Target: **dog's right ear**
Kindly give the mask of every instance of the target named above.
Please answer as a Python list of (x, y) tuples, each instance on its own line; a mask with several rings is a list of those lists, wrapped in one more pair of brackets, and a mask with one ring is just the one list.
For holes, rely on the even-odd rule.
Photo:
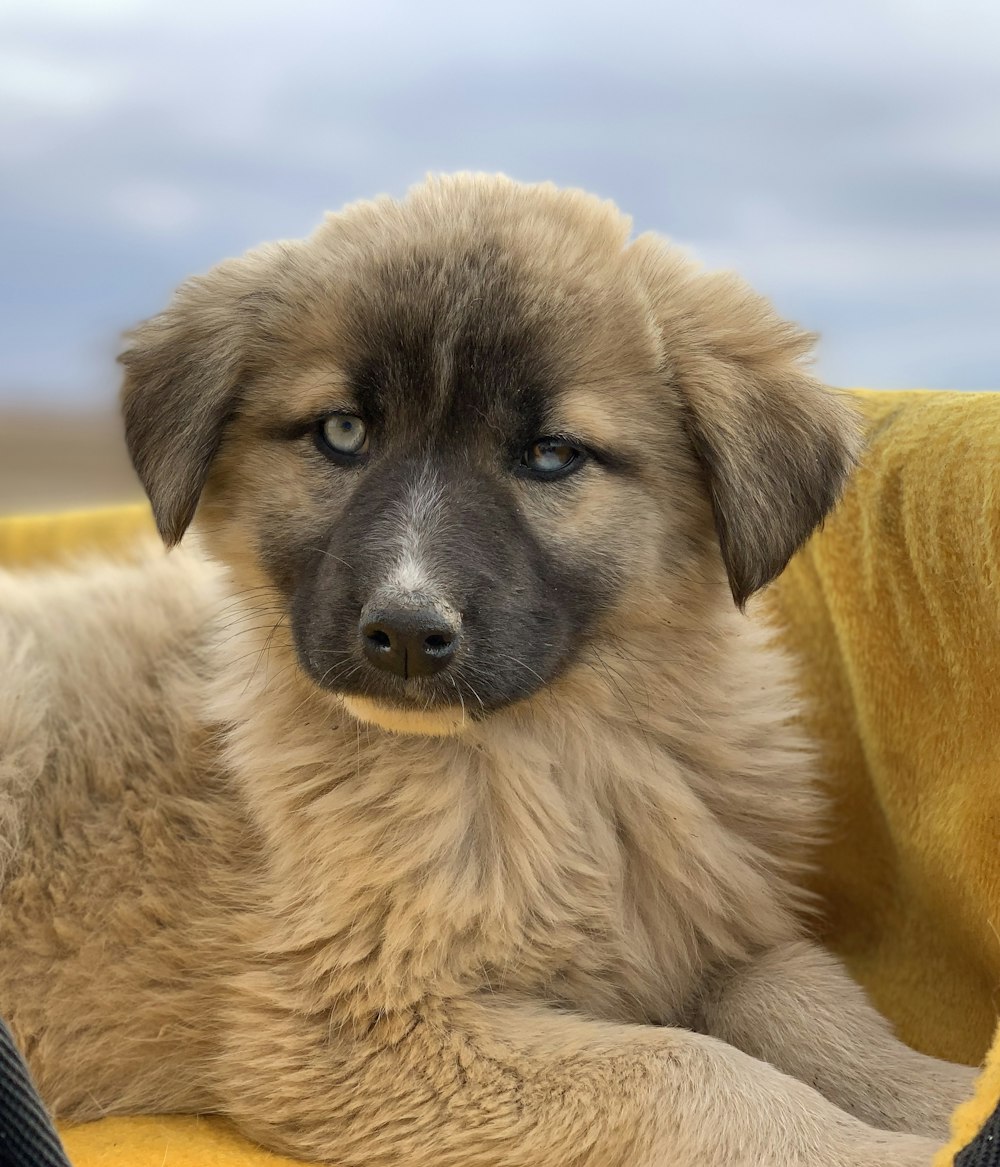
[(862, 447), (860, 419), (847, 400), (812, 377), (804, 364), (814, 338), (777, 315), (769, 303), (735, 276), (722, 272), (709, 273), (653, 236), (638, 239), (631, 248), (647, 281), (653, 313), (662, 341), (665, 370), (712, 506), (719, 546), (735, 603), (742, 609), (750, 596), (773, 580), (837, 502)]
[(183, 284), (168, 308), (127, 334), (127, 344), (118, 361), (126, 368), (121, 397), (127, 447), (134, 467), (149, 498), (159, 533), (168, 547), (177, 544), (193, 518), (211, 464), (221, 442), (226, 423), (235, 410), (248, 353), (248, 334), (255, 314), (244, 261), (235, 259)]

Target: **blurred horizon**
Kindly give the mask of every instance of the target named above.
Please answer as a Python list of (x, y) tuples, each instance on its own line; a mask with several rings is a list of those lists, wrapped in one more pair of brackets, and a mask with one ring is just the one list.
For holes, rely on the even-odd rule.
[(1000, 388), (1000, 5), (964, 0), (857, 0), (805, 6), (786, 0), (705, 0), (696, 6), (511, 1), (500, 7), (382, 0), (361, 6), (293, 0), (281, 6), (154, 0), (6, 0), (0, 14), (0, 234), (7, 260), (0, 272), (0, 411), (112, 409), (119, 379), (113, 359), (123, 330), (162, 307), (179, 281), (259, 242), (308, 233), (326, 210), (381, 193), (401, 194), (428, 171), (485, 170), (582, 187), (615, 200), (641, 229), (668, 234), (714, 267), (734, 268), (772, 299), (781, 312), (821, 335), (817, 371), (832, 384), (973, 389)]

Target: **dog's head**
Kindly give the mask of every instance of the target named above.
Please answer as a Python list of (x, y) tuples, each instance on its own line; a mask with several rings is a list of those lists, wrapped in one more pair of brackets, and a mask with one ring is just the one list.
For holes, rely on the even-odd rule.
[(176, 543), (195, 517), (209, 548), (232, 567), (237, 580), (288, 618), (299, 666), (315, 685), (340, 695), (355, 715), (396, 728), (437, 731), (459, 724), (459, 707), (478, 717), (537, 692), (650, 603), (667, 605), (678, 584), (713, 589), (726, 578), (737, 605), (776, 576), (838, 496), (857, 446), (853, 417), (839, 398), (810, 378), (800, 365), (810, 341), (731, 275), (709, 274), (653, 236), (629, 242), (629, 222), (610, 205), (581, 194), (480, 176), (459, 176), (418, 186), (404, 201), (363, 202), (327, 219), (310, 239), (264, 247), (186, 284), (166, 311), (135, 331), (123, 355), (127, 444), (166, 543)]

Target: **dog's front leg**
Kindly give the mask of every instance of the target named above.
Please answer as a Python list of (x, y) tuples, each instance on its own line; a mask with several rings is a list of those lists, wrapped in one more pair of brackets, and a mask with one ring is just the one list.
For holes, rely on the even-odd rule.
[(877, 1131), (832, 1105), (809, 1087), (719, 1041), (690, 1031), (603, 1023), (497, 997), (427, 1004), (403, 1017), (381, 1016), (367, 1029), (286, 1011), (272, 992), (242, 1002), (220, 1069), (219, 1102), (249, 1135), (282, 1152), (349, 1167), (749, 1167), (927, 1167), (935, 1146), (922, 1138)]
[(718, 977), (701, 1000), (699, 1028), (813, 1086), (835, 1104), (874, 1126), (942, 1138), (947, 1134), (949, 1113), (971, 1092), (975, 1070), (921, 1055), (894, 1037), (887, 1022), (872, 1007), (864, 993), (834, 958), (817, 946), (803, 942), (770, 951), (754, 961)]

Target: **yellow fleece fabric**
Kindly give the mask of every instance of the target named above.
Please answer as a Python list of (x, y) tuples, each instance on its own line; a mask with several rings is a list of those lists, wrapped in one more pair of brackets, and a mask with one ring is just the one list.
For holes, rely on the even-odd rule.
[[(789, 646), (799, 655), (810, 728), (821, 744), (834, 812), (816, 885), (826, 904), (826, 937), (904, 1040), (928, 1053), (976, 1065), (984, 1058), (997, 1023), (1000, 976), (1000, 394), (902, 392), (858, 394), (869, 423), (869, 448), (862, 467), (837, 512), (794, 560), (766, 598)], [(997, 1044), (978, 1083), (976, 1099), (955, 1113), (952, 1144), (940, 1153), (934, 1167), (947, 1167), (1000, 1100), (1000, 1048)]]
[[(905, 1040), (928, 1053), (976, 1064), (984, 1058), (996, 1023), (1000, 984), (1000, 461), (1000, 394), (859, 391), (857, 398), (869, 421), (869, 452), (842, 505), (763, 599), (799, 660), (809, 725), (820, 743), (834, 810), (815, 885), (826, 903), (824, 934)], [(75, 1167), (279, 1167), (292, 1161), (255, 1149), (219, 1118), (110, 1118), (62, 1131)], [(144, 506), (78, 515), (0, 520), (0, 564), (48, 561), (98, 546), (124, 553), (139, 533), (153, 529)], [(954, 1116), (952, 1145), (940, 1152), (934, 1167), (947, 1167), (1000, 1100), (1000, 1038), (988, 1056), (976, 1093)]]

